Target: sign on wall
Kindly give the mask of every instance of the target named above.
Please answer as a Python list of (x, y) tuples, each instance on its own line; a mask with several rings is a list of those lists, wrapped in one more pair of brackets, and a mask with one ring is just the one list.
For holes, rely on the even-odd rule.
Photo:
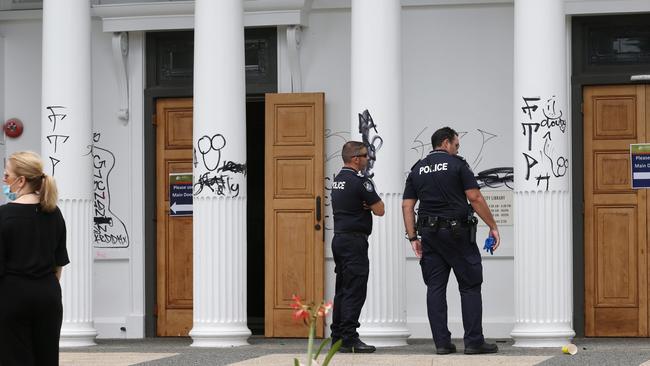
[(646, 188), (650, 188), (650, 143), (645, 143), (643, 144), (630, 144), (631, 165), (632, 177), (632, 189)]
[[(512, 215), (512, 211), (513, 191), (509, 190), (505, 190), (503, 191), (481, 191), (489, 208), (493, 215), (495, 221), (498, 226), (513, 226)], [(478, 220), (481, 225), (485, 225), (482, 220)]]
[(170, 216), (191, 216), (193, 213), (193, 196), (192, 173), (170, 173), (169, 178), (169, 194)]

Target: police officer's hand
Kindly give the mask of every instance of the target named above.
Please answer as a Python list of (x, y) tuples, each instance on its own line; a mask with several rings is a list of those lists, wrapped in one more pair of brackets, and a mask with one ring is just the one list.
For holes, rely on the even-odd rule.
[(500, 244), (500, 237), (499, 232), (497, 227), (495, 227), (490, 229), (490, 234), (494, 239), (495, 240), (494, 244), (492, 248), (492, 251), (496, 251)]
[(412, 248), (417, 258), (421, 258), (422, 256), (422, 250), (421, 241), (419, 239), (411, 241)]

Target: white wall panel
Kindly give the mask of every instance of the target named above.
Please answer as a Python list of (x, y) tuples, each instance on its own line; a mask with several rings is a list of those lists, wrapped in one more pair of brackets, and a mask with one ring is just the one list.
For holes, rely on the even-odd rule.
[(41, 80), (42, 28), (40, 20), (0, 22), (0, 35), (5, 39), (4, 64), (3, 72), (4, 76), (3, 92), (4, 100), (4, 116), (2, 123), (7, 119), (13, 117), (21, 119), (24, 125), (24, 131), (21, 137), (7, 139), (6, 144), (7, 154), (23, 150), (29, 150), (40, 153), (40, 124)]

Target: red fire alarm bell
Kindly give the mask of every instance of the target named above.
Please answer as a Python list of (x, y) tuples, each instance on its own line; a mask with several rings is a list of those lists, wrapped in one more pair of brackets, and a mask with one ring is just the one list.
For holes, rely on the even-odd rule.
[(4, 132), (8, 137), (14, 138), (18, 137), (22, 134), (23, 130), (23, 124), (20, 119), (15, 118), (11, 118), (6, 121), (3, 126)]

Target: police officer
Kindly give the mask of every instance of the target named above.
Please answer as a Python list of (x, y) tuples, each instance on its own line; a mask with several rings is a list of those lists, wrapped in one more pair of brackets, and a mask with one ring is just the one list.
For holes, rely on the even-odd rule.
[(331, 197), (334, 219), (334, 237), (332, 243), (332, 248), (335, 264), (336, 282), (331, 329), (332, 345), (342, 338), (341, 352), (372, 353), (376, 348), (361, 341), (356, 330), (360, 325), (358, 321), (366, 296), (369, 270), (368, 247), (367, 239), (372, 229), (372, 213), (378, 216), (384, 215), (384, 204), (376, 192), (373, 182), (362, 174), (368, 163), (368, 149), (362, 142), (349, 141), (342, 147), (342, 155), (344, 166), (333, 180)]
[[(458, 133), (447, 126), (436, 131), (430, 139), (434, 150), (414, 165), (406, 180), (402, 206), (407, 238), (420, 262), (423, 278), (427, 288), (427, 304), (428, 316), (437, 354), (447, 354), (456, 352), (447, 323), (447, 312), (446, 291), (450, 270), (454, 271), (459, 286), (463, 318), (465, 354), (497, 353), (498, 349), (496, 344), (485, 343), (482, 328), (482, 301), (481, 297), (482, 271), (481, 258), (476, 242), (476, 219), (473, 215), (474, 210), (488, 226), (495, 241), (493, 249), (497, 249), (500, 243), (498, 228), (467, 162), (457, 154), (459, 147)], [(419, 199), (418, 219), (416, 224), (414, 208)], [(416, 228), (421, 238), (416, 233)]]

